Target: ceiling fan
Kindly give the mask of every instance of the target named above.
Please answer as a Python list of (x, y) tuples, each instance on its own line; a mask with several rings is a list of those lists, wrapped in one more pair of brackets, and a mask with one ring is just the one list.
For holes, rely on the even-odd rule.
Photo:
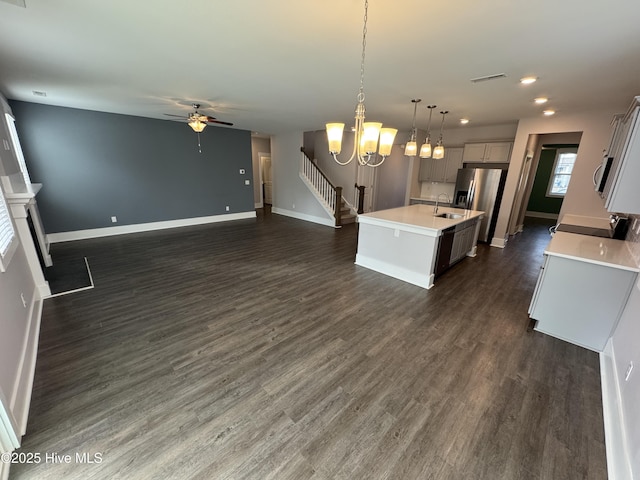
[(229, 126), (233, 126), (233, 123), (221, 121), (211, 116), (201, 114), (198, 110), (200, 108), (200, 104), (195, 103), (192, 104), (194, 111), (187, 116), (170, 114), (164, 114), (167, 116), (178, 117), (186, 120), (188, 125), (198, 134), (198, 147), (201, 154), (200, 137), (199, 135), (208, 124), (220, 124)]

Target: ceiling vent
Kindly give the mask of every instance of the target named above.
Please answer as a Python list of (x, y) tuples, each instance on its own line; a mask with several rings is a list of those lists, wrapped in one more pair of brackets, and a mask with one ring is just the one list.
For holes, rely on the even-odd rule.
[(35, 91), (36, 90), (32, 91), (32, 93), (34, 96), (41, 97), (45, 97), (47, 96), (46, 92), (42, 91)]
[(506, 74), (504, 73), (500, 73), (498, 74), (488, 75), (486, 76), (474, 78), (470, 80), (473, 83), (478, 83), (487, 81), (494, 80), (501, 78), (506, 78)]

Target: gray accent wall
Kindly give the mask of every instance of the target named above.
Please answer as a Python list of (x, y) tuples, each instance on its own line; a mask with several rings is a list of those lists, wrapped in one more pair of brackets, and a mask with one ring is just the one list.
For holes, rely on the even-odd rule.
[[(198, 153), (198, 136), (184, 123), (15, 101), (10, 101), (31, 179), (35, 183), (42, 183), (43, 187), (38, 196), (38, 203), (46, 232), (54, 233), (254, 211), (251, 140), (250, 131), (223, 127), (209, 126), (200, 134), (202, 153)], [(117, 216), (117, 223), (111, 223), (111, 216)]]

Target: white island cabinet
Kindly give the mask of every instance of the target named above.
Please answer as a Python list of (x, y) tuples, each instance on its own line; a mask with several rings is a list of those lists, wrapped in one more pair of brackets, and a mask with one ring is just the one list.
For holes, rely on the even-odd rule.
[(557, 232), (545, 251), (543, 264), (529, 309), (530, 317), (536, 320), (535, 330), (600, 353), (616, 326), (640, 270), (630, 254), (624, 241), (562, 232)]
[[(438, 207), (438, 214), (452, 213), (455, 218), (445, 218), (434, 215), (435, 206), (419, 204), (374, 212), (358, 216), (359, 230), (356, 264), (424, 288), (433, 287), (436, 273), (438, 254), (446, 255), (445, 263), (458, 261), (461, 257), (475, 255), (480, 221), (485, 212), (444, 207)], [(440, 252), (443, 237), (452, 242)], [(440, 265), (439, 272), (444, 270)]]

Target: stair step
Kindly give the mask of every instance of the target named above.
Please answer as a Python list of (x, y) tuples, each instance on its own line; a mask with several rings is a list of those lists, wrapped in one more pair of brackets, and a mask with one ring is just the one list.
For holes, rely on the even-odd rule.
[(347, 215), (342, 217), (341, 218), (341, 225), (352, 224), (350, 223), (355, 223), (356, 219), (356, 216), (354, 215)]

